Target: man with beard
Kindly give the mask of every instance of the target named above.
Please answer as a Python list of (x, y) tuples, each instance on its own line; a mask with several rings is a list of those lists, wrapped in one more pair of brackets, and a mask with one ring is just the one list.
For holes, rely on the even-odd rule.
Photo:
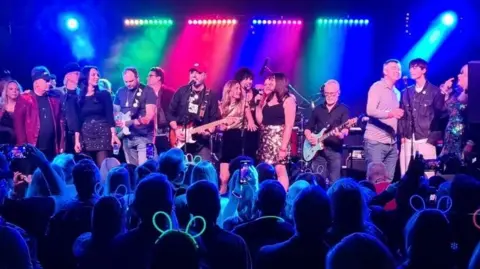
[(153, 143), (154, 139), (154, 118), (156, 111), (156, 96), (153, 90), (150, 86), (146, 86), (140, 83), (137, 69), (133, 67), (128, 67), (123, 72), (124, 87), (120, 88), (117, 92), (114, 103), (114, 111), (125, 114), (129, 113), (131, 119), (127, 120), (117, 120), (117, 126), (124, 129), (128, 128), (127, 134), (122, 141), (127, 163), (136, 165), (137, 166), (143, 164), (147, 159), (147, 144)]

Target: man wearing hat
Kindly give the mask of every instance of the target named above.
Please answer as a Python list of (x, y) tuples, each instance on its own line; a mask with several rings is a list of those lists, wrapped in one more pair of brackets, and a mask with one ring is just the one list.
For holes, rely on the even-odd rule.
[[(181, 87), (174, 94), (167, 113), (167, 120), (173, 133), (174, 131), (176, 140), (185, 141), (185, 130), (181, 127), (191, 124), (194, 126), (204, 125), (219, 119), (218, 103), (216, 98), (211, 90), (207, 88), (205, 84), (206, 74), (206, 68), (201, 64), (195, 63), (189, 70), (190, 80), (189, 84)], [(203, 160), (211, 160), (210, 140), (209, 137), (214, 131), (214, 127), (201, 133), (200, 136), (193, 138), (196, 142), (192, 144), (186, 144), (186, 153), (201, 156)]]
[(38, 66), (32, 69), (31, 75), (33, 83), (33, 90), (19, 96), (14, 113), (14, 127), (17, 141), (17, 145), (21, 146), (25, 144), (30, 144), (35, 146), (43, 152), (49, 160), (52, 160), (56, 154), (63, 152), (64, 144), (63, 126), (61, 115), (61, 105), (60, 98), (55, 95), (49, 94), (50, 80), (50, 72), (45, 66)]
[(62, 115), (64, 119), (65, 127), (65, 152), (70, 153), (77, 153), (81, 151), (80, 136), (80, 126), (79, 114), (78, 97), (77, 95), (79, 78), (81, 69), (78, 63), (68, 63), (64, 68), (65, 75), (64, 78), (64, 85), (56, 90), (61, 93)]

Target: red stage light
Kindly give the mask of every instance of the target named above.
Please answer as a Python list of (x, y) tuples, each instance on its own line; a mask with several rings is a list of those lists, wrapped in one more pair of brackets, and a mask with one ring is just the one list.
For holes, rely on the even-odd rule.
[(192, 20), (188, 20), (188, 24), (190, 25), (194, 23), (193, 22)]

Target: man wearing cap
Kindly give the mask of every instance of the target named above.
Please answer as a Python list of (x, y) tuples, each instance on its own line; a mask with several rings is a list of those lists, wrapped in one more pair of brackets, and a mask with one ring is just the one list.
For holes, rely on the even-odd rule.
[(31, 73), (33, 84), (33, 90), (19, 96), (14, 113), (14, 127), (17, 141), (17, 145), (29, 144), (34, 145), (43, 152), (48, 159), (52, 160), (56, 154), (63, 152), (64, 144), (63, 121), (61, 115), (61, 103), (59, 97), (48, 93), (49, 88), (50, 73), (46, 67), (42, 66), (38, 66), (33, 69)]
[(133, 67), (128, 67), (123, 72), (123, 78), (125, 86), (118, 90), (114, 102), (114, 111), (132, 115), (130, 120), (116, 120), (117, 126), (123, 128), (128, 126), (129, 134), (124, 137), (122, 142), (126, 160), (128, 164), (141, 165), (147, 160), (147, 144), (154, 143), (154, 118), (156, 111), (156, 96), (152, 88), (144, 85), (140, 83), (137, 69)]
[(156, 108), (157, 108), (156, 113), (154, 120), (155, 128), (155, 146), (158, 154), (171, 148), (168, 140), (169, 124), (166, 118), (165, 111), (167, 111), (173, 96), (174, 90), (168, 87), (164, 84), (165, 78), (165, 74), (163, 69), (159, 67), (152, 67), (148, 74), (147, 81), (147, 85), (151, 87), (154, 91), (157, 97)]
[[(191, 124), (195, 126), (204, 125), (219, 119), (218, 103), (216, 98), (211, 90), (207, 88), (205, 84), (206, 74), (206, 70), (204, 66), (197, 63), (192, 66), (189, 70), (190, 78), (190, 83), (179, 88), (175, 93), (169, 106), (167, 117), (170, 127), (175, 133), (176, 140), (185, 141), (185, 131), (181, 126)], [(214, 127), (203, 132), (198, 136), (194, 136), (195, 143), (186, 145), (186, 152), (195, 155), (201, 156), (203, 160), (211, 160), (211, 154), (209, 136), (215, 131)]]

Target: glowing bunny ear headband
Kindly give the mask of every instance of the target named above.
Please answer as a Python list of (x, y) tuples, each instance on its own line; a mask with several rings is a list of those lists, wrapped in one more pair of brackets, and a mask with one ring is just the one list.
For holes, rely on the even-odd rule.
[(185, 155), (185, 161), (186, 163), (195, 165), (202, 161), (202, 157), (198, 155), (195, 155), (195, 156), (189, 153), (188, 153), (186, 154)]
[[(445, 214), (449, 212), (452, 207), (452, 199), (448, 196), (442, 196), (437, 202), (437, 210), (438, 210)], [(417, 195), (412, 195), (410, 198), (410, 206), (417, 212), (421, 211), (425, 209), (426, 209), (426, 204), (424, 200), (421, 196)], [(421, 202), (421, 208), (417, 208), (414, 203), (415, 199)], [(445, 209), (442, 209), (442, 208), (445, 203)]]
[[(94, 189), (96, 194), (99, 196), (102, 196), (105, 188), (103, 184), (101, 182), (97, 182)], [(124, 196), (120, 193), (118, 193), (120, 189), (122, 189), (123, 188), (125, 192), (124, 193), (124, 194), (128, 194), (128, 190), (125, 184), (120, 184), (115, 190), (111, 195), (116, 196)]]
[[(204, 218), (200, 216), (194, 216), (188, 223), (186, 227), (185, 231), (173, 229), (173, 223), (170, 215), (163, 211), (157, 211), (153, 216), (152, 221), (154, 226), (156, 230), (160, 232), (161, 234), (155, 243), (158, 243), (161, 239), (169, 234), (174, 233), (180, 233), (188, 237), (196, 248), (198, 248), (198, 245), (195, 239), (200, 236), (205, 232), (206, 228), (206, 222)], [(200, 220), (202, 222), (203, 226), (200, 232), (196, 234), (190, 233), (190, 229), (191, 229), (196, 220)], [(159, 215), (163, 215), (167, 220), (168, 225), (168, 229), (164, 230), (157, 224), (157, 220)]]

